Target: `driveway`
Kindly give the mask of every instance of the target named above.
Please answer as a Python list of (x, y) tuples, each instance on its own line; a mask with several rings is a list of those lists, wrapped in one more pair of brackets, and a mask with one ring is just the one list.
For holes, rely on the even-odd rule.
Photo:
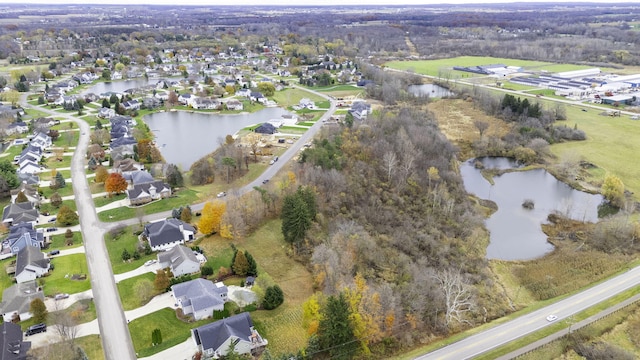
[(143, 265), (131, 271), (120, 274), (114, 274), (114, 278), (116, 283), (118, 283), (123, 280), (141, 275), (149, 272), (155, 273), (160, 269), (160, 265), (157, 262), (149, 266), (145, 266)]

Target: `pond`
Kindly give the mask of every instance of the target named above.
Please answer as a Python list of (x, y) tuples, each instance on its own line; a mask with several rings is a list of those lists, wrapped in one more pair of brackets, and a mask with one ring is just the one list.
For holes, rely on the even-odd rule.
[[(552, 251), (554, 247), (547, 240), (547, 236), (542, 231), (541, 225), (546, 222), (549, 214), (558, 212), (575, 220), (590, 222), (598, 222), (598, 206), (603, 200), (602, 196), (578, 191), (560, 181), (543, 169), (510, 172), (494, 177), (494, 185), (490, 184), (474, 166), (474, 159), (461, 164), (460, 169), (466, 191), (484, 199), (491, 200), (497, 204), (498, 210), (487, 219), (485, 224), (490, 233), (490, 243), (487, 249), (487, 258), (506, 260), (527, 260), (542, 256)], [(508, 169), (516, 165), (507, 158), (484, 158), (479, 160), (488, 168)], [(533, 200), (534, 209), (525, 209), (522, 205), (526, 199)]]
[(286, 114), (291, 114), (282, 108), (271, 107), (252, 113), (230, 114), (217, 114), (195, 113), (180, 111), (154, 113), (144, 117), (145, 122), (154, 134), (156, 143), (167, 163), (174, 163), (186, 171), (194, 162), (218, 148), (227, 135), (232, 135), (244, 128), (251, 125), (265, 122), (272, 119), (277, 119)]
[(82, 94), (87, 94), (91, 93), (99, 95), (108, 92), (123, 93), (125, 90), (143, 87), (151, 85), (156, 85), (161, 79), (155, 79), (137, 78), (135, 79), (123, 80), (108, 82), (99, 82), (91, 86), (82, 92)]
[(419, 85), (408, 85), (408, 92), (416, 96), (427, 96), (435, 98), (440, 98), (454, 95), (452, 92), (445, 88), (434, 84), (423, 84)]

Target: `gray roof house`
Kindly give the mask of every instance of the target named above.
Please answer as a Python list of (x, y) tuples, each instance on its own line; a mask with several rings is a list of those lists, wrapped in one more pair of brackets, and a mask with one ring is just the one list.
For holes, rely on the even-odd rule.
[(20, 182), (26, 183), (30, 185), (39, 184), (40, 180), (38, 176), (34, 174), (24, 173), (17, 173), (18, 178)]
[(195, 231), (194, 227), (177, 219), (171, 218), (151, 223), (145, 225), (142, 235), (147, 238), (153, 251), (166, 250), (175, 246), (194, 239)]
[(27, 199), (35, 206), (39, 205), (41, 201), (40, 195), (37, 189), (33, 186), (25, 182), (21, 182), (19, 187), (10, 191), (11, 195), (11, 203), (15, 203), (18, 196), (20, 192), (24, 193)]
[(256, 349), (267, 345), (268, 341), (262, 338), (254, 328), (252, 321), (248, 312), (244, 312), (239, 314), (192, 329), (192, 338), (204, 356), (203, 359), (216, 359), (227, 355), (231, 344), (234, 343), (234, 351), (239, 354), (250, 354)]
[(34, 280), (42, 276), (48, 272), (50, 268), (50, 261), (44, 254), (39, 247), (27, 246), (18, 252), (17, 257), (15, 278), (17, 283), (23, 283)]
[(200, 271), (200, 263), (195, 254), (194, 251), (187, 247), (182, 245), (177, 245), (167, 251), (158, 253), (158, 263), (162, 269), (169, 268), (175, 277), (178, 277), (187, 274), (191, 274)]
[(131, 171), (127, 173), (122, 173), (123, 176), (131, 186), (138, 184), (154, 182), (155, 180), (152, 175), (148, 172), (143, 170), (139, 170), (135, 171)]
[(11, 227), (9, 235), (2, 243), (2, 248), (0, 251), (0, 259), (7, 258), (18, 254), (23, 249), (28, 246), (42, 248), (44, 244), (44, 235), (42, 229), (35, 229), (32, 223), (27, 223), (25, 222)]
[(32, 204), (27, 202), (28, 203), (23, 203), (11, 204), (7, 206), (3, 209), (3, 213), (2, 222), (10, 226), (18, 224), (24, 222), (34, 223), (34, 224), (38, 222), (39, 214)]
[(185, 315), (192, 314), (195, 320), (201, 320), (213, 316), (213, 311), (220, 311), (224, 310), (224, 304), (227, 300), (228, 289), (222, 282), (214, 283), (206, 279), (198, 278), (187, 282), (176, 284), (171, 287), (173, 295), (178, 305), (182, 310)]
[(5, 322), (0, 325), (0, 360), (28, 360), (27, 352), (31, 349), (31, 341), (23, 341), (23, 333), (20, 325), (9, 322)]
[(161, 199), (168, 198), (172, 193), (169, 185), (161, 181), (156, 181), (148, 183), (135, 184), (132, 189), (126, 190), (127, 197), (131, 205), (139, 205), (151, 202), (151, 201)]
[(31, 281), (29, 282), (16, 284), (4, 290), (2, 296), (2, 301), (0, 304), (0, 313), (2, 315), (5, 322), (11, 322), (13, 318), (18, 318), (21, 320), (26, 320), (32, 317), (32, 315), (29, 311), (30, 304), (33, 299), (38, 298), (44, 301), (44, 294), (37, 286), (36, 281)]

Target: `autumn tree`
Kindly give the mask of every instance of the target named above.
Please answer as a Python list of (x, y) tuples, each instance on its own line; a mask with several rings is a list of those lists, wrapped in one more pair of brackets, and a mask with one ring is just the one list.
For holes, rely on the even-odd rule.
[(41, 323), (46, 322), (48, 315), (48, 311), (43, 301), (39, 298), (35, 298), (30, 302), (29, 311), (32, 315), (36, 323)]
[(154, 282), (154, 286), (157, 291), (165, 292), (169, 287), (170, 283), (170, 280), (166, 273), (164, 269), (159, 269), (161, 270), (157, 270), (156, 275)]
[(24, 191), (20, 191), (17, 195), (15, 201), (15, 203), (24, 203), (29, 202), (29, 201), (26, 195), (25, 195)]
[(173, 164), (169, 164), (167, 165), (166, 176), (166, 180), (169, 185), (174, 188), (184, 186), (184, 182), (182, 174), (179, 169), (177, 165)]
[(109, 173), (105, 166), (99, 165), (98, 165), (95, 170), (95, 174), (94, 181), (97, 183), (102, 183), (106, 181), (109, 176)]
[(480, 137), (482, 137), (484, 133), (489, 127), (489, 123), (485, 121), (477, 120), (475, 122), (474, 120), (474, 125), (479, 132)]
[(612, 204), (618, 207), (622, 207), (624, 204), (624, 185), (621, 179), (616, 176), (611, 174), (607, 174), (604, 180), (601, 190), (603, 196), (607, 200)]
[(186, 223), (191, 223), (192, 217), (192, 212), (190, 207), (188, 206), (187, 206), (183, 208), (180, 215), (180, 220)]
[(67, 229), (65, 232), (65, 242), (66, 246), (70, 246), (73, 245), (73, 240), (74, 234), (72, 230), (71, 229)]
[(275, 91), (275, 87), (273, 83), (269, 82), (259, 82), (257, 86), (258, 90), (266, 97), (270, 97), (274, 95)]
[(113, 194), (118, 194), (124, 192), (128, 187), (128, 183), (121, 174), (113, 172), (115, 173), (110, 173), (105, 182), (105, 189), (109, 194), (110, 197)]
[(225, 212), (226, 208), (226, 204), (222, 201), (206, 202), (201, 213), (201, 217), (198, 226), (199, 231), (204, 234), (208, 235), (219, 231), (221, 224), (222, 218)]
[(62, 205), (59, 210), (57, 216), (57, 224), (61, 226), (69, 226), (77, 224), (79, 219), (78, 214), (74, 211), (67, 205)]
[(307, 330), (308, 335), (312, 335), (316, 334), (321, 316), (321, 303), (323, 299), (322, 293), (316, 292), (304, 302), (302, 307), (303, 309), (303, 318), (302, 323), (303, 327)]
[(61, 195), (57, 192), (56, 192), (51, 195), (50, 200), (51, 205), (55, 207), (55, 208), (59, 208), (62, 204), (63, 201)]
[(232, 266), (232, 271), (233, 269), (234, 274), (241, 276), (246, 276), (249, 268), (249, 264), (246, 257), (245, 256), (244, 252), (238, 250), (235, 256)]
[(359, 273), (355, 276), (353, 286), (345, 289), (344, 294), (350, 309), (350, 314), (349, 318), (356, 338), (360, 339), (362, 350), (365, 354), (370, 354), (369, 344), (377, 342), (382, 339), (383, 335), (381, 326), (383, 322), (379, 294), (370, 291), (363, 276)]

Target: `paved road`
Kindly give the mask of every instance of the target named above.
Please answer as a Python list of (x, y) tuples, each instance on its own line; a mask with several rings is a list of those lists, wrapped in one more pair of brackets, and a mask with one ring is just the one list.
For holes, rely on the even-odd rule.
[(415, 358), (419, 360), (428, 360), (432, 359), (447, 360), (469, 359), (528, 334), (550, 325), (546, 318), (550, 313), (558, 316), (559, 321), (588, 308), (617, 294), (640, 284), (640, 267), (636, 267), (620, 275), (570, 297), (566, 298), (546, 307), (497, 326), (425, 355)]

